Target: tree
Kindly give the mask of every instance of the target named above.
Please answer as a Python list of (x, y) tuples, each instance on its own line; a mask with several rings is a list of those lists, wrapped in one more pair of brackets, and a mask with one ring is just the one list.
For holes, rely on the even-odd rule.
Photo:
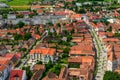
[(22, 67), (22, 70), (26, 70), (27, 78), (27, 80), (31, 80), (30, 79), (33, 74), (34, 73), (30, 70), (30, 66), (26, 66), (28, 67)]
[(112, 26), (110, 26), (108, 30), (107, 28), (107, 31), (112, 32)]
[(26, 33), (23, 38), (25, 39), (23, 40), (27, 40), (30, 39), (32, 37), (31, 34), (32, 33)]
[(25, 16), (23, 14), (19, 14), (15, 17), (19, 18), (23, 18)]
[(70, 42), (72, 39), (72, 35), (68, 35), (67, 38), (67, 42)]
[(120, 74), (116, 73), (118, 72), (106, 71), (104, 75), (103, 80), (120, 80)]
[(13, 36), (15, 40), (21, 40), (22, 39), (22, 35), (18, 34), (14, 34)]
[(3, 19), (7, 19), (7, 14), (3, 14), (2, 17), (3, 15)]
[(116, 32), (114, 35), (114, 37), (120, 37), (120, 33)]
[(58, 26), (56, 27), (61, 27), (60, 23), (55, 24)]
[(85, 9), (81, 8), (79, 11), (79, 13), (86, 13)]
[(39, 61), (35, 64), (42, 64), (42, 61)]
[(104, 22), (106, 23), (104, 24), (109, 25), (109, 22), (107, 21)]
[(47, 70), (48, 70), (52, 67), (53, 67), (52, 61), (49, 61), (46, 65), (45, 63), (46, 69)]
[(62, 67), (60, 64), (56, 64), (51, 70), (51, 72), (56, 73), (54, 74), (59, 75), (60, 71)]
[(69, 56), (69, 52), (70, 48), (68, 47), (63, 49), (63, 53), (62, 58), (67, 58)]
[(21, 28), (26, 24), (20, 21), (17, 25), (18, 28)]

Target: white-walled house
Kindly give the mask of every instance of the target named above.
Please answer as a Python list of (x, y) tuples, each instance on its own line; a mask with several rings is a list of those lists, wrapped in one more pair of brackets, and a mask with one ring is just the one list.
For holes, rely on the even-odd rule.
[(34, 60), (38, 61), (36, 60), (41, 61), (44, 63), (48, 63), (50, 61), (54, 62), (54, 55), (56, 51), (55, 49), (49, 48), (41, 48), (37, 49), (34, 49), (30, 51), (30, 59), (33, 60)]

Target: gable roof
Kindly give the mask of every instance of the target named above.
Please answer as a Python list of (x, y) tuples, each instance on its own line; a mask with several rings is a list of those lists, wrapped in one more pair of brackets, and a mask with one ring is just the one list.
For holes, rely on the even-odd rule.
[(19, 77), (19, 80), (22, 80), (24, 70), (12, 70), (10, 74), (10, 76), (9, 80), (16, 80), (14, 79), (16, 75), (17, 76)]
[(30, 54), (40, 54), (47, 55), (48, 54), (53, 56), (56, 50), (52, 48), (37, 48), (39, 49), (34, 49), (30, 51)]

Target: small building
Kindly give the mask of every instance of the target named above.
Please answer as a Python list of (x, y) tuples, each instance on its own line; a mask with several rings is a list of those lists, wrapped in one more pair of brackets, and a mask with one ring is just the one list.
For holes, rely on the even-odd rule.
[(7, 19), (16, 19), (16, 15), (14, 14), (8, 14), (7, 17)]
[(7, 53), (7, 49), (6, 49), (5, 45), (0, 45), (0, 55), (3, 56)]
[(41, 65), (37, 64), (33, 66), (33, 71), (34, 73), (32, 77), (31, 76), (31, 80), (40, 80), (44, 71), (45, 71), (45, 65)]

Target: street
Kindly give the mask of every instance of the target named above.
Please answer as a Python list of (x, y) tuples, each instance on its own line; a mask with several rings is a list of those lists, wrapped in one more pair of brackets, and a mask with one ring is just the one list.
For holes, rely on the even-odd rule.
[(98, 68), (97, 73), (95, 77), (95, 80), (103, 80), (104, 72), (105, 74), (106, 69), (107, 61), (106, 63), (107, 59), (107, 56), (106, 49), (102, 42), (100, 41), (99, 37), (98, 37), (96, 32), (95, 31), (92, 26), (89, 25), (91, 29), (89, 30), (91, 34), (93, 37), (93, 41), (95, 45), (97, 56), (97, 63), (95, 63), (99, 65), (97, 67), (97, 70)]

